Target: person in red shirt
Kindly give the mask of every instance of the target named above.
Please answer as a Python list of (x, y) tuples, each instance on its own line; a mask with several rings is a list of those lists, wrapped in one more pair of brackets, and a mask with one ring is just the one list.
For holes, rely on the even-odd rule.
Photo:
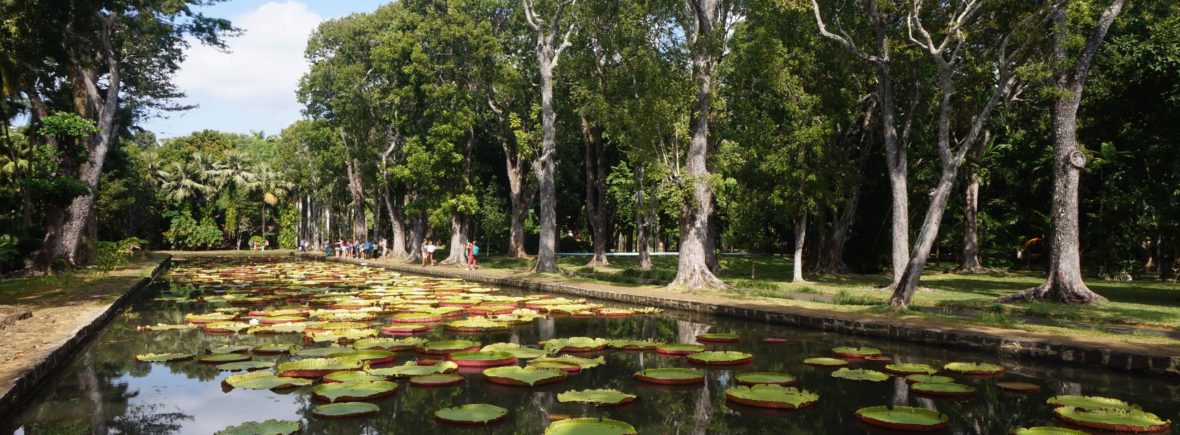
[(476, 259), (476, 255), (478, 252), (478, 246), (476, 245), (474, 240), (469, 240), (466, 246), (467, 264), (467, 270), (472, 270), (478, 268), (478, 264)]

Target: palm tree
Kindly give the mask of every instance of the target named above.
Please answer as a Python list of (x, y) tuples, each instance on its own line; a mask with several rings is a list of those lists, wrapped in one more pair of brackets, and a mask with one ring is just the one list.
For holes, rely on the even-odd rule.
[[(159, 188), (166, 200), (179, 204), (185, 204), (212, 193), (214, 188), (204, 183), (205, 174), (201, 170), (199, 165), (194, 164), (190, 161), (189, 163), (177, 162), (172, 162), (156, 172), (156, 176), (159, 180)], [(193, 154), (195, 158), (199, 154)]]
[(256, 186), (260, 192), (262, 201), (261, 206), (262, 228), (262, 235), (265, 240), (266, 237), (267, 205), (275, 206), (282, 198), (286, 196), (293, 187), (293, 184), (281, 178), (279, 173), (273, 170), (266, 163), (261, 163), (256, 167), (255, 172), (257, 177)]

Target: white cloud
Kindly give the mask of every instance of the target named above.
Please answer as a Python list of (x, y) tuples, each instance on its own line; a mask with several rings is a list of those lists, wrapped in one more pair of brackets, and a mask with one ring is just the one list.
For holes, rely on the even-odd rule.
[[(266, 3), (243, 15), (230, 18), (234, 25), (244, 30), (244, 35), (227, 40), (231, 53), (226, 53), (195, 43), (187, 52), (187, 57), (175, 77), (175, 83), (199, 104), (198, 112), (214, 111), (220, 114), (261, 115), (268, 119), (256, 119), (261, 124), (271, 124), (279, 120), (291, 121), (298, 117), (300, 108), (295, 95), (299, 79), (308, 69), (303, 53), (309, 35), (323, 19), (304, 4), (296, 1)], [(258, 125), (257, 129), (266, 129), (272, 133), (286, 125)], [(242, 122), (240, 118), (229, 118), (231, 123)], [(205, 128), (223, 128), (228, 126), (209, 125)]]

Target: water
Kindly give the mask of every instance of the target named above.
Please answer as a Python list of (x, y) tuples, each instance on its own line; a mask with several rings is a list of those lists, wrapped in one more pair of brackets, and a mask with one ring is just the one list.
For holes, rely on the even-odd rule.
[[(199, 331), (136, 332), (136, 325), (183, 323), (184, 313), (210, 308), (153, 301), (162, 283), (124, 312), (7, 426), (0, 426), (0, 432), (31, 434), (108, 433), (161, 434), (209, 434), (231, 425), (274, 418), (302, 421), (306, 434), (435, 433), (439, 434), (541, 434), (552, 418), (563, 415), (605, 417), (629, 422), (642, 434), (839, 434), (886, 433), (857, 422), (852, 413), (860, 407), (892, 404), (935, 408), (951, 417), (950, 434), (1007, 433), (1019, 426), (1056, 425), (1044, 400), (1057, 393), (1111, 396), (1136, 403), (1168, 420), (1179, 421), (1177, 402), (1180, 384), (1171, 379), (1127, 374), (1105, 370), (1004, 359), (991, 355), (675, 312), (617, 319), (560, 317), (513, 327), (507, 332), (462, 337), (487, 344), (508, 341), (530, 344), (552, 337), (651, 338), (668, 342), (694, 342), (695, 335), (708, 331), (737, 331), (742, 335), (739, 343), (709, 347), (753, 353), (755, 362), (730, 369), (706, 369), (707, 381), (704, 386), (662, 387), (635, 382), (631, 375), (642, 368), (691, 366), (685, 360), (649, 352), (605, 351), (606, 364), (569, 377), (565, 382), (533, 389), (488, 384), (479, 373), (463, 373), (467, 383), (447, 388), (417, 388), (402, 380), (395, 396), (375, 401), (382, 408), (378, 416), (346, 420), (325, 420), (312, 416), (310, 409), (316, 405), (305, 388), (284, 392), (245, 390), (223, 391), (220, 381), (230, 374), (195, 362), (152, 364), (134, 362), (133, 355), (152, 352), (190, 352), (221, 344), (301, 343), (300, 336), (207, 335)], [(900, 362), (921, 362), (937, 367), (952, 361), (982, 361), (1004, 364), (1004, 379), (1037, 383), (1043, 390), (1036, 394), (1018, 394), (996, 390), (994, 381), (955, 377), (978, 388), (980, 394), (968, 400), (926, 399), (909, 394), (904, 380), (896, 378), (876, 383), (831, 378), (832, 369), (803, 366), (803, 358), (830, 355), (830, 348), (847, 345), (878, 347)], [(798, 376), (798, 386), (820, 394), (818, 405), (801, 411), (773, 411), (727, 403), (724, 393), (737, 371), (784, 371)], [(456, 427), (435, 422), (434, 410), (467, 403), (491, 403), (511, 410), (507, 420), (491, 427)], [(557, 392), (591, 388), (614, 388), (640, 397), (632, 404), (610, 409), (556, 401)], [(433, 339), (456, 338), (438, 327), (423, 336)], [(786, 337), (790, 342), (779, 344), (764, 343), (765, 337)], [(418, 357), (412, 352), (400, 352), (398, 363)], [(880, 364), (855, 362), (849, 367), (880, 368)], [(255, 360), (281, 360), (287, 357), (255, 357)]]

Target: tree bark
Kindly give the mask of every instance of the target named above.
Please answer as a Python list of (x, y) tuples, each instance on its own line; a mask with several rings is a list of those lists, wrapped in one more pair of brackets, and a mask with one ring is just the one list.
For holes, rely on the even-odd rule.
[(390, 253), (393, 258), (402, 258), (406, 256), (404, 219), (401, 202), (403, 198), (399, 190), (395, 197), (391, 192), (390, 181), (387, 175), (388, 162), (390, 155), (400, 147), (401, 135), (396, 132), (391, 132), (390, 144), (381, 155), (381, 171), (383, 194), (383, 198), (390, 223), (392, 240), (388, 247)]
[[(1079, 149), (1077, 138), (1077, 114), (1090, 68), (1094, 57), (1108, 30), (1123, 8), (1125, 0), (1113, 0), (1105, 10), (1087, 39), (1076, 65), (1072, 67), (1061, 67), (1056, 78), (1056, 86), (1067, 94), (1055, 99), (1052, 113), (1054, 137), (1053, 178), (1054, 184), (1051, 205), (1050, 261), (1046, 283), (1000, 299), (1004, 301), (1020, 301), (1043, 300), (1074, 304), (1106, 303), (1106, 298), (1090, 290), (1081, 277), (1078, 218), (1079, 178), (1086, 159)], [(1053, 18), (1054, 29), (1052, 57), (1056, 65), (1067, 65), (1068, 30), (1065, 4), (1059, 4)]]
[(426, 234), (426, 229), (425, 227), (427, 218), (424, 210), (414, 214), (411, 220), (411, 224), (409, 232), (409, 255), (407, 259), (409, 263), (419, 264), (422, 259), (422, 255), (421, 248), (425, 240)]
[(802, 213), (796, 221), (795, 236), (795, 242), (793, 258), (793, 275), (792, 282), (799, 283), (806, 282), (803, 275), (803, 255), (808, 217), (806, 213)]
[(724, 37), (725, 30), (720, 28), (721, 36), (714, 33), (715, 27), (726, 19), (723, 12), (724, 0), (690, 0), (695, 27), (691, 42), (692, 74), (696, 94), (690, 112), (690, 140), (685, 162), (685, 172), (690, 191), (681, 206), (679, 258), (676, 277), (669, 286), (695, 289), (710, 288), (722, 288), (726, 286), (709, 268), (706, 250), (711, 248), (709, 244), (709, 219), (714, 205), (711, 178), (707, 165), (709, 122), (714, 76), (719, 55), (713, 43), (713, 38)]
[(592, 126), (583, 113), (579, 113), (580, 124), (584, 147), (585, 200), (587, 219), (591, 227), (593, 252), (587, 267), (594, 268), (609, 266), (609, 262), (606, 256), (609, 228), (609, 221), (606, 208), (606, 175), (605, 152), (600, 131)]
[(359, 163), (354, 159), (350, 159), (346, 166), (346, 173), (348, 181), (348, 186), (352, 201), (352, 220), (351, 224), (352, 236), (355, 240), (362, 241), (366, 239), (366, 233), (365, 200), (362, 180), (359, 171)]
[(636, 187), (636, 242), (638, 254), (638, 266), (640, 270), (647, 271), (651, 270), (653, 266), (650, 253), (650, 243), (649, 239), (652, 231), (652, 220), (651, 213), (645, 203), (644, 190), (645, 192), (644, 175), (644, 167), (638, 166), (635, 171)]
[(452, 216), (451, 231), (450, 241), (448, 245), (448, 256), (439, 263), (443, 264), (466, 264), (466, 243), (469, 226), (469, 217), (456, 211)]
[(518, 161), (515, 165), (510, 161), (513, 159), (505, 159), (509, 161), (507, 165), (510, 194), (511, 211), (510, 213), (509, 244), (506, 256), (513, 258), (527, 258), (527, 253), (524, 246), (525, 240), (524, 222), (531, 207), (532, 189), (527, 185), (525, 166)]

